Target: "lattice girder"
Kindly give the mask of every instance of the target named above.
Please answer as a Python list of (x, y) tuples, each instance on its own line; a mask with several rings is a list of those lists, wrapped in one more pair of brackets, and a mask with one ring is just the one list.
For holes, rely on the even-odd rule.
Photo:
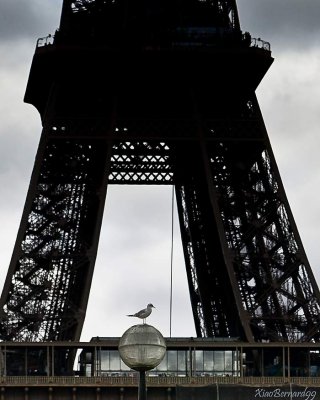
[(247, 143), (243, 145), (235, 139), (235, 143), (222, 141), (211, 150), (208, 145), (213, 179), (219, 199), (220, 210), (229, 249), (234, 253), (233, 266), (237, 279), (244, 309), (251, 317), (252, 328), (256, 335), (260, 334), (273, 340), (310, 340), (308, 333), (310, 326), (315, 326), (319, 310), (316, 289), (307, 277), (311, 272), (302, 247), (296, 238), (293, 225), (288, 214), (288, 207), (278, 174), (274, 169), (269, 156), (270, 148), (266, 145)]
[(108, 184), (174, 184), (175, 188), (191, 302), (198, 336), (237, 337), (247, 341), (262, 340), (318, 340), (320, 335), (317, 322), (320, 309), (320, 294), (306, 256), (286, 198), (254, 92), (273, 61), (268, 44), (241, 33), (235, 0), (64, 0), (60, 27), (53, 38), (38, 41), (24, 100), (35, 106), (41, 114), (43, 130), (15, 248), (0, 303), (1, 314), (0, 335), (4, 340), (79, 340), (85, 314), (97, 250)]
[(41, 169), (34, 172), (34, 195), (29, 203), (26, 221), (22, 221), (24, 235), (15, 254), (17, 259), (5, 305), (2, 312), (2, 336), (7, 339), (26, 340), (34, 341), (64, 339), (65, 333), (63, 326), (67, 323), (69, 332), (73, 324), (76, 329), (85, 316), (81, 310), (81, 305), (84, 300), (86, 280), (90, 255), (88, 251), (92, 246), (91, 240), (92, 218), (96, 218), (97, 206), (87, 207), (88, 201), (99, 203), (98, 193), (105, 170), (98, 166), (105, 161), (106, 145), (95, 140), (69, 140), (50, 136), (45, 133), (37, 156), (42, 160)]

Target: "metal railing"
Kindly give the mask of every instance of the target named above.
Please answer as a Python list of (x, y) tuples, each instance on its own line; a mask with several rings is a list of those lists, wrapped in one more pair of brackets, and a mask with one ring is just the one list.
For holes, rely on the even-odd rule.
[(54, 35), (49, 34), (48, 36), (40, 38), (37, 41), (36, 47), (43, 47), (48, 45), (52, 45), (54, 41)]
[[(269, 42), (265, 41), (260, 38), (253, 38), (247, 33), (242, 34), (242, 41), (239, 43), (243, 43), (245, 46), (252, 47), (262, 49), (266, 51), (271, 51), (271, 46)], [(209, 42), (193, 41), (192, 40), (186, 41), (181, 40), (179, 41), (174, 41), (171, 43), (172, 47), (198, 47), (200, 46), (211, 47), (213, 44)], [(37, 41), (36, 48), (43, 47), (54, 44), (55, 35), (48, 34), (48, 36), (40, 38)]]
[(269, 42), (265, 41), (260, 38), (251, 38), (251, 43), (250, 47), (255, 47), (260, 48), (267, 51), (271, 51), (271, 46)]
[[(290, 378), (286, 377), (230, 377), (221, 376), (183, 377), (172, 376), (170, 377), (147, 377), (147, 385), (151, 387), (174, 387), (178, 385), (185, 385), (200, 386), (216, 384), (241, 385), (263, 386), (291, 384), (309, 386), (320, 387), (320, 377), (294, 377)], [(42, 386), (46, 387), (53, 386), (94, 386), (117, 387), (134, 387), (138, 385), (139, 380), (138, 376), (128, 377), (90, 377), (68, 376), (56, 376), (52, 377), (42, 376), (2, 376), (0, 379), (0, 385), (5, 386)]]

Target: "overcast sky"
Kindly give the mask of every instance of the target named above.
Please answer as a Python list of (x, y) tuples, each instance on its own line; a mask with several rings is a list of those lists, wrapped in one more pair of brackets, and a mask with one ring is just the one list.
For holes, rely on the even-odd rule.
[[(320, 283), (320, 209), (319, 204), (320, 182), (319, 130), (320, 122), (320, 2), (315, 0), (238, 0), (238, 5), (242, 29), (271, 43), (275, 62), (258, 89), (257, 94), (286, 191), (308, 256), (316, 278)], [(126, 314), (133, 313), (151, 301), (156, 307), (148, 322), (160, 329), (165, 336), (169, 335), (171, 203), (171, 187), (110, 187), (108, 193), (107, 204), (90, 300), (82, 340), (88, 340), (93, 336), (119, 336), (132, 324), (138, 321), (127, 318)], [(37, 38), (54, 32), (58, 26), (62, 0), (0, 0), (0, 246), (0, 285), (1, 289), (8, 268), (24, 204), (30, 177), (41, 131), (40, 121), (36, 109), (22, 102)], [(181, 250), (178, 224), (175, 220), (174, 260), (173, 265), (173, 303), (172, 336), (195, 336)]]

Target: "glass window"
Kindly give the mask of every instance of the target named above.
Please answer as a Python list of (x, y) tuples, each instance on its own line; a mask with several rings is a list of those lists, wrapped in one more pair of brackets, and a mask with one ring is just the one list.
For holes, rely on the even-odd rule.
[(177, 351), (173, 350), (169, 350), (168, 352), (167, 350), (168, 367), (168, 371), (176, 371), (178, 370), (177, 361)]
[(156, 370), (161, 371), (166, 371), (168, 370), (167, 353), (166, 351), (166, 353), (163, 360), (161, 362), (156, 369)]
[(225, 370), (224, 353), (223, 351), (215, 351), (214, 354), (214, 370), (218, 372), (222, 372)]
[(232, 371), (232, 351), (225, 351), (225, 370), (227, 373), (231, 373)]
[(186, 351), (179, 351), (177, 352), (178, 358), (178, 371), (180, 372), (184, 372), (186, 375)]
[(236, 372), (236, 375), (239, 375), (240, 371), (240, 359), (239, 361), (240, 353), (238, 351), (234, 351), (233, 354), (233, 372)]
[(90, 377), (92, 372), (91, 371), (91, 365), (86, 365), (85, 368), (85, 376)]
[(92, 352), (84, 351), (83, 352), (85, 358), (84, 361), (86, 363), (91, 363), (92, 361)]
[(130, 369), (130, 367), (129, 367), (123, 362), (121, 358), (120, 359), (120, 367), (121, 371), (129, 371)]
[(47, 355), (46, 350), (44, 347), (43, 349), (36, 347), (38, 348), (27, 348), (26, 350), (27, 358), (26, 363), (27, 369), (27, 373), (30, 375), (46, 375), (48, 370), (47, 369)]
[(214, 368), (214, 362), (213, 355), (213, 351), (204, 351), (204, 371), (209, 372), (213, 372)]
[(120, 356), (118, 351), (116, 350), (110, 350), (110, 370), (113, 371), (119, 371), (120, 369)]
[(101, 370), (104, 371), (108, 371), (110, 368), (109, 355), (109, 351), (105, 350), (101, 350), (98, 354), (100, 353), (101, 363)]
[(195, 368), (196, 372), (202, 372), (204, 370), (203, 359), (203, 351), (201, 350), (196, 350), (195, 353)]

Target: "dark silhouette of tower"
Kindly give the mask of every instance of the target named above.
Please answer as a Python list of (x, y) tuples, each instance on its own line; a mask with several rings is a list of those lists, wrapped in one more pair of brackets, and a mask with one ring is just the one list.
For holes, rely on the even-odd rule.
[(34, 105), (41, 115), (43, 130), (17, 239), (1, 299), (1, 338), (7, 340), (71, 340), (80, 338), (92, 278), (107, 188), (109, 184), (175, 185), (187, 276), (197, 336), (237, 337), (250, 342), (262, 340), (307, 341), (320, 338), (318, 319), (320, 308), (319, 291), (307, 259), (286, 197), (254, 91), (273, 62), (268, 44), (241, 31), (235, 0), (64, 0), (60, 27), (54, 36), (38, 41), (24, 100)]

